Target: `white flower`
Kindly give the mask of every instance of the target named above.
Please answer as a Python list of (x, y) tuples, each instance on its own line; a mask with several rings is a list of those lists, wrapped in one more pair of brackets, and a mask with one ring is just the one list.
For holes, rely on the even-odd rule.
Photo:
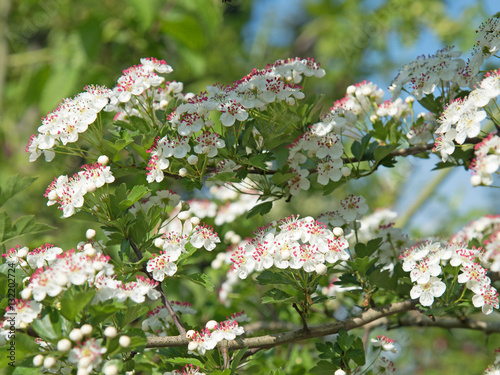
[(439, 278), (435, 277), (431, 277), (427, 283), (414, 285), (410, 292), (410, 297), (413, 299), (419, 298), (419, 302), (420, 302), (422, 306), (430, 306), (434, 303), (434, 298), (439, 297), (443, 294), (446, 289), (446, 285)]

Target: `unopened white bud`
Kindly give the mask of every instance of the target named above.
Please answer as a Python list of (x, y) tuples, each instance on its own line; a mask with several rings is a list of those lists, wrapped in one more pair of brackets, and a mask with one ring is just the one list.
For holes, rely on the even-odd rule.
[(42, 366), (44, 359), (43, 355), (41, 354), (37, 354), (33, 359), (33, 365), (37, 367), (38, 367)]
[(197, 217), (194, 217), (190, 218), (190, 220), (191, 224), (195, 226), (199, 224), (200, 223), (200, 219)]
[(90, 240), (91, 239), (95, 237), (96, 233), (97, 232), (93, 229), (88, 229), (86, 232), (86, 238)]
[(192, 339), (195, 335), (196, 332), (193, 330), (189, 330), (186, 332), (186, 336), (188, 339)]
[(471, 183), (474, 187), (475, 186), (481, 185), (481, 177), (478, 175), (473, 175), (471, 178)]
[(346, 89), (346, 93), (350, 95), (353, 95), (355, 93), (356, 89), (357, 88), (353, 85), (351, 85)]
[(198, 160), (198, 156), (196, 155), (190, 155), (187, 159), (187, 160), (190, 165), (194, 165), (197, 164)]
[(211, 320), (206, 323), (206, 328), (209, 330), (213, 330), (217, 327), (218, 323), (218, 322), (214, 320)]
[(118, 374), (118, 367), (114, 364), (110, 364), (103, 368), (103, 373), (106, 375), (114, 375)]
[(187, 174), (187, 170), (185, 168), (181, 168), (179, 171), (179, 175), (182, 177), (186, 176)]
[(29, 299), (31, 297), (32, 291), (30, 288), (26, 288), (21, 291), (20, 295), (22, 299)]
[(83, 249), (85, 254), (88, 256), (93, 257), (96, 253), (96, 249), (91, 245), (93, 244), (88, 243), (86, 244), (85, 244)]
[(333, 230), (334, 235), (337, 237), (343, 236), (344, 232), (342, 228), (340, 227), (335, 227)]
[(295, 105), (295, 99), (292, 97), (290, 97), (286, 99), (286, 103), (291, 106)]
[(370, 120), (372, 123), (377, 121), (379, 118), (376, 114), (372, 114), (369, 119), (370, 119)]
[(341, 169), (341, 172), (344, 177), (348, 177), (351, 173), (351, 169), (345, 166)]
[(96, 186), (93, 182), (89, 181), (88, 181), (86, 186), (86, 190), (87, 192), (92, 193), (96, 191)]
[(405, 100), (406, 103), (408, 104), (412, 104), (415, 100), (416, 99), (412, 96), (408, 96)]
[(57, 344), (57, 349), (60, 351), (65, 352), (70, 350), (72, 346), (71, 341), (65, 338), (65, 339), (60, 340)]
[(334, 375), (346, 375), (346, 372), (344, 370), (340, 369), (339, 369), (335, 371)]
[(178, 219), (183, 221), (188, 219), (190, 215), (189, 212), (185, 211), (180, 212), (177, 216), (178, 218)]
[(82, 357), (78, 362), (78, 364), (79, 368), (84, 369), (85, 369), (90, 366), (91, 362), (91, 358), (87, 357)]
[(327, 268), (325, 264), (321, 263), (319, 264), (317, 264), (315, 268), (316, 272), (318, 275), (322, 275), (326, 274), (327, 270)]
[(125, 348), (129, 346), (131, 344), (131, 340), (129, 336), (124, 335), (119, 338), (119, 345)]
[(56, 361), (57, 360), (53, 357), (49, 357), (51, 356), (47, 357), (46, 357), (43, 362), (43, 366), (46, 368), (51, 368), (55, 365)]
[(98, 163), (102, 165), (106, 165), (109, 161), (109, 160), (108, 156), (104, 155), (101, 155), (97, 160)]
[(85, 336), (88, 336), (92, 334), (93, 328), (90, 324), (84, 324), (80, 329), (81, 333)]
[(165, 242), (165, 240), (163, 238), (159, 237), (154, 240), (154, 246), (158, 248), (162, 248)]
[(197, 350), (198, 346), (199, 346), (198, 342), (192, 341), (188, 343), (188, 349), (189, 351), (193, 351)]
[(108, 326), (104, 331), (104, 335), (109, 338), (115, 338), (118, 334), (118, 332), (116, 328), (112, 326)]
[(24, 258), (26, 257), (28, 253), (28, 248), (26, 247), (24, 247), (20, 249), (17, 253), (17, 257), (20, 258)]
[(80, 330), (81, 329), (75, 328), (77, 329), (74, 329), (70, 332), (69, 337), (72, 341), (77, 342), (78, 342), (82, 341), (83, 337), (83, 335)]

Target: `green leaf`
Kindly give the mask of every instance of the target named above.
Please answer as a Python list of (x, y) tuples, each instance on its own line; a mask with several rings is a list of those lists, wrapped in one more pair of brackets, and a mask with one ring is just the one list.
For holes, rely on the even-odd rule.
[(266, 161), (268, 161), (272, 160), (272, 159), (270, 154), (258, 154), (252, 156), (248, 159), (248, 163), (253, 166), (264, 170), (267, 170), (267, 166), (265, 162)]
[(359, 141), (354, 141), (352, 145), (351, 146), (351, 151), (354, 157), (358, 160), (360, 160), (363, 152), (361, 144)]
[(147, 186), (143, 185), (135, 185), (131, 191), (128, 195), (126, 199), (122, 200), (119, 204), (119, 209), (123, 210), (127, 209), (139, 200), (145, 195), (149, 192), (151, 191)]
[(396, 145), (393, 145), (379, 146), (375, 149), (373, 155), (374, 153), (375, 162), (380, 162), (398, 147), (397, 143)]
[(335, 366), (332, 362), (328, 361), (322, 360), (318, 362), (316, 366), (312, 368), (309, 372), (312, 374), (317, 375), (330, 375), (335, 374), (333, 373), (341, 367)]
[(123, 328), (141, 316), (146, 314), (150, 310), (147, 306), (139, 304), (133, 304), (132, 306), (130, 301), (129, 305), (126, 310), (122, 313), (117, 314), (117, 320), (119, 324), (120, 328)]
[(293, 281), (278, 273), (274, 272), (270, 270), (264, 270), (257, 278), (258, 283), (261, 285), (267, 285), (284, 284), (295, 285)]
[(272, 208), (273, 204), (272, 202), (265, 202), (254, 206), (248, 213), (246, 218), (250, 218), (258, 214), (263, 215), (267, 214)]
[(203, 273), (192, 273), (194, 274), (186, 275), (181, 275), (182, 278), (185, 278), (197, 284), (202, 286), (209, 291), (213, 291), (214, 287), (214, 283), (210, 280), (209, 276)]
[(351, 335), (348, 334), (345, 328), (341, 327), (339, 330), (337, 338), (337, 343), (344, 353), (348, 351), (352, 346), (354, 342), (355, 337)]
[(382, 242), (382, 238), (377, 238), (370, 240), (366, 245), (362, 243), (357, 243), (355, 246), (355, 252), (357, 256), (361, 258), (365, 257), (370, 256), (379, 248)]
[(418, 101), (422, 106), (431, 112), (435, 114), (439, 114), (443, 111), (442, 105), (440, 102), (439, 97), (435, 98), (433, 94), (429, 94), (431, 95), (425, 95), (422, 99)]
[(347, 263), (355, 270), (361, 273), (362, 274), (368, 275), (370, 270), (377, 261), (377, 258), (371, 259), (368, 257), (364, 257), (362, 258), (358, 257), (353, 261), (348, 261)]
[(278, 185), (288, 181), (289, 180), (297, 174), (295, 173), (284, 173), (278, 172), (274, 174), (273, 173), (272, 179), (275, 184)]
[(61, 299), (61, 314), (70, 321), (74, 320), (78, 313), (82, 312), (88, 303), (89, 304), (91, 302), (96, 292), (94, 289), (94, 291), (90, 290), (73, 294), (69, 293), (72, 291), (66, 291)]
[(38, 178), (34, 177), (21, 177), (20, 175), (16, 175), (10, 177), (2, 186), (0, 190), (0, 207), (9, 199), (26, 188), (34, 182)]
[(319, 353), (320, 351), (319, 358), (324, 359), (332, 359), (338, 357), (338, 353), (334, 350), (334, 346), (332, 342), (326, 342), (322, 343), (316, 343), (316, 348)]
[(63, 323), (63, 319), (61, 315), (57, 312), (52, 311), (48, 310), (40, 319), (35, 319), (31, 324), (31, 326), (40, 337), (45, 340), (50, 341), (55, 341), (61, 338), (62, 329)]
[(90, 305), (87, 309), (90, 316), (92, 316), (92, 321), (94, 325), (105, 321), (109, 317), (116, 314), (120, 311), (124, 310), (127, 308), (125, 304), (121, 302), (111, 301), (107, 301), (96, 305)]
[(262, 303), (279, 303), (284, 302), (289, 300), (294, 297), (293, 296), (279, 289), (275, 288), (273, 288), (265, 293), (262, 299)]

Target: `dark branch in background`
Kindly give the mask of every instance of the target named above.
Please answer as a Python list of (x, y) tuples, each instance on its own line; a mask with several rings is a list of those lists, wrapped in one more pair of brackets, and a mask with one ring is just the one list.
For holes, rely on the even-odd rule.
[[(342, 327), (348, 330), (361, 327), (374, 321), (387, 316), (416, 309), (417, 301), (405, 300), (405, 301), (370, 309), (356, 317), (344, 321), (339, 323), (333, 323), (315, 327), (308, 327), (308, 330), (301, 329), (256, 337), (232, 340), (228, 342), (228, 349), (233, 350), (246, 348), (251, 349), (262, 349), (312, 338), (320, 337), (337, 333)], [(189, 340), (184, 336), (171, 336), (169, 337), (148, 337), (146, 346), (147, 348), (160, 347), (178, 347), (187, 346)]]
[[(160, 292), (162, 301), (171, 317), (178, 330), (178, 331), (181, 336), (185, 336), (186, 330), (173, 309), (164, 292), (162, 288), (161, 283), (160, 283), (154, 288)], [(141, 253), (134, 241), (130, 238), (127, 238), (131, 246), (139, 260), (143, 258)], [(144, 263), (142, 266), (144, 272), (150, 279), (154, 280), (154, 279), (151, 273), (147, 271), (147, 265)]]

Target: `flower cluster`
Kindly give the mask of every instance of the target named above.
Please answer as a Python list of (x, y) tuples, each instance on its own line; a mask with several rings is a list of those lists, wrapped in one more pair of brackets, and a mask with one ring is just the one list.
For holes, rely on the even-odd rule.
[(497, 172), (500, 166), (500, 137), (491, 133), (487, 138), (484, 139), (474, 147), (474, 158), (469, 168), (473, 171), (473, 175), (471, 178), (471, 182), (473, 186), (482, 185), (491, 185), (493, 182), (493, 178), (492, 174)]
[(187, 252), (185, 246), (189, 243), (197, 249), (204, 247), (207, 251), (212, 251), (220, 240), (217, 233), (213, 232), (213, 228), (204, 224), (203, 226), (197, 225), (190, 233), (186, 233), (180, 228), (169, 230), (169, 226), (165, 228), (162, 236), (155, 240), (155, 246), (162, 249), (158, 254), (154, 254), (147, 263), (147, 271), (152, 273), (153, 278), (158, 281), (163, 281), (166, 276), (173, 276), (177, 271), (177, 267), (176, 262), (182, 254)]
[(457, 281), (473, 292), (472, 302), (475, 307), (481, 307), (484, 314), (490, 314), (494, 308), (499, 308), (498, 294), (496, 290), (491, 284), (490, 278), (486, 276), (487, 270), (476, 261), (482, 256), (480, 249), (468, 249), (466, 245), (458, 243), (453, 243), (443, 247), (438, 243), (430, 242), (408, 249), (400, 256), (403, 262), (403, 270), (410, 273), (411, 281), (416, 283), (410, 292), (411, 299), (419, 298), (420, 303), (424, 306), (432, 306), (434, 298), (442, 296), (446, 289), (446, 285), (439, 277), (443, 272), (441, 265), (447, 263), (454, 267), (460, 267)]
[(371, 339), (371, 341), (374, 347), (379, 347), (384, 351), (389, 351), (393, 353), (397, 353), (398, 352), (394, 345), (395, 340), (391, 339), (390, 339), (384, 335), (380, 336), (378, 334), (376, 339)]
[(254, 232), (255, 237), (244, 247), (239, 247), (232, 255), (231, 259), (233, 268), (243, 280), (253, 271), (261, 271), (274, 266), (280, 269), (303, 269), (307, 272), (316, 272), (323, 275), (326, 271), (325, 262), (332, 263), (349, 258), (348, 243), (342, 235), (337, 236), (322, 223), (310, 217), (300, 218), (291, 216), (273, 225), (261, 228)]
[(261, 70), (254, 70), (248, 75), (228, 86), (216, 85), (207, 87), (207, 91), (187, 98), (185, 102), (176, 107), (168, 117), (170, 128), (174, 131), (160, 139), (157, 139), (149, 151), (150, 155), (147, 177), (148, 182), (161, 182), (164, 177), (163, 171), (172, 167), (171, 158), (182, 159), (193, 158), (192, 164), (196, 164), (197, 160), (191, 152), (211, 158), (217, 157), (220, 149), (225, 147), (225, 143), (221, 136), (212, 129), (214, 124), (210, 117), (213, 111), (218, 112), (221, 124), (226, 128), (232, 127), (248, 119), (250, 110), (264, 111), (270, 103), (284, 101), (290, 105), (294, 105), (296, 99), (302, 99), (305, 95), (300, 91), (301, 87), (288, 81), (299, 82), (302, 76), (311, 76), (322, 77), (325, 73), (313, 59), (298, 59), (281, 60)]
[(188, 345), (188, 352), (204, 355), (208, 349), (209, 350), (214, 349), (221, 340), (234, 340), (238, 336), (244, 333), (243, 327), (239, 326), (237, 321), (233, 319), (229, 319), (221, 322), (217, 322), (213, 320), (207, 322), (205, 328), (200, 331), (189, 330), (186, 335), (190, 341)]
[(46, 161), (50, 161), (55, 157), (54, 148), (58, 146), (76, 142), (80, 134), (85, 132), (88, 128), (96, 119), (99, 112), (106, 106), (112, 93), (111, 90), (103, 86), (92, 86), (84, 87), (85, 92), (79, 94), (75, 97), (71, 99), (64, 99), (57, 108), (42, 119), (42, 125), (38, 128), (39, 134), (31, 137), (28, 145), (25, 151), (30, 153), (29, 161), (33, 162), (43, 153), (45, 157)]
[(98, 188), (102, 187), (106, 183), (112, 183), (115, 179), (110, 170), (110, 167), (100, 163), (94, 163), (94, 164), (82, 166), (82, 170), (71, 177), (64, 175), (58, 177), (48, 187), (44, 196), (48, 199), (47, 205), (59, 204), (59, 209), (63, 211), (63, 217), (67, 218), (74, 214), (76, 208), (81, 208), (84, 203), (84, 195), (93, 192)]
[(407, 65), (400, 71), (390, 87), (394, 97), (399, 97), (402, 89), (405, 85), (409, 84), (412, 90), (410, 93), (418, 100), (422, 99), (423, 95), (432, 94), (437, 87), (441, 87), (443, 83), (448, 87), (453, 84), (457, 84), (465, 87), (468, 83), (468, 78), (472, 75), (467, 68), (464, 60), (460, 58), (461, 52), (453, 50), (453, 47), (447, 47), (436, 52), (436, 54), (427, 56), (421, 56)]

